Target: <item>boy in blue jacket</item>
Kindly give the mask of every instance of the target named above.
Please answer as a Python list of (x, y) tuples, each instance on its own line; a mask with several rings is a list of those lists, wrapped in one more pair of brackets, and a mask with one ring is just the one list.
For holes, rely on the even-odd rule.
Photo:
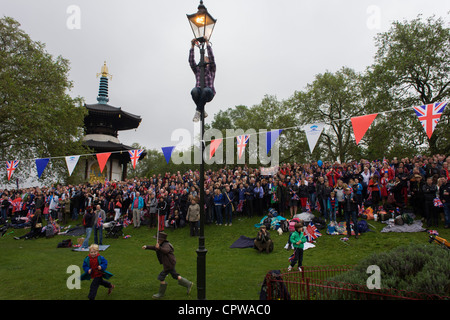
[(108, 262), (103, 256), (99, 255), (99, 248), (97, 244), (92, 244), (89, 248), (89, 255), (84, 259), (83, 264), (83, 270), (86, 272), (81, 276), (81, 280), (88, 280), (92, 279), (89, 294), (88, 296), (89, 300), (95, 300), (98, 288), (101, 285), (109, 289), (107, 294), (111, 293), (115, 286), (109, 282), (103, 279), (108, 279), (113, 276), (110, 272), (106, 271), (107, 266)]

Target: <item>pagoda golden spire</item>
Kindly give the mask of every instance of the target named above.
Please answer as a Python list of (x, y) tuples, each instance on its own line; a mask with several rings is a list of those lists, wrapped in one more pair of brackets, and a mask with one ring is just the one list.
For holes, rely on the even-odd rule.
[(112, 75), (110, 74), (109, 73), (108, 68), (106, 64), (106, 61), (104, 61), (104, 65), (102, 66), (101, 71), (100, 73), (97, 73), (97, 77), (102, 76), (102, 77), (106, 77), (110, 79), (112, 79)]

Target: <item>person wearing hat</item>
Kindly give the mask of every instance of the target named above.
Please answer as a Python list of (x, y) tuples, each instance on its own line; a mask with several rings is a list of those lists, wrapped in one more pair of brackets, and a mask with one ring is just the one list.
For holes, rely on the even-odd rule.
[(156, 245), (144, 245), (142, 249), (150, 250), (154, 250), (161, 265), (163, 265), (163, 270), (158, 276), (158, 280), (160, 281), (160, 285), (159, 292), (151, 297), (158, 299), (164, 297), (167, 286), (167, 284), (165, 281), (166, 276), (170, 274), (172, 278), (178, 280), (178, 284), (187, 288), (187, 294), (189, 294), (194, 283), (180, 276), (180, 274), (176, 272), (175, 268), (176, 262), (173, 245), (167, 240), (167, 234), (164, 232), (159, 232), (157, 236), (154, 236), (158, 239)]
[(269, 253), (273, 251), (273, 242), (270, 238), (270, 234), (267, 230), (266, 226), (262, 225), (259, 230), (256, 238), (254, 241), (254, 248), (261, 252), (266, 251), (264, 252)]

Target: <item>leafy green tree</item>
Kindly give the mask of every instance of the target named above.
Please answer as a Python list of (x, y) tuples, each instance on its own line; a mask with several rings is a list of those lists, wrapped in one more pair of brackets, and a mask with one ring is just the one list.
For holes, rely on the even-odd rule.
[[(235, 130), (241, 129), (245, 132), (253, 128), (257, 135), (262, 130), (272, 130), (286, 128), (292, 128), (297, 126), (296, 114), (294, 109), (284, 101), (280, 101), (274, 96), (266, 95), (259, 104), (254, 105), (249, 108), (245, 106), (239, 105), (234, 108), (230, 108), (224, 111), (220, 111), (215, 116), (211, 124), (211, 128), (221, 130), (225, 138), (227, 128)], [(298, 130), (284, 130), (279, 138), (279, 150), (280, 152), (279, 157), (280, 163), (286, 162), (305, 161), (309, 155), (305, 136)], [(249, 148), (246, 148), (246, 159), (249, 159)], [(235, 140), (229, 140), (230, 142), (235, 143)]]
[[(9, 17), (0, 18), (0, 148), (3, 160), (30, 159), (63, 156), (81, 153), (85, 150), (82, 145), (81, 139), (83, 135), (83, 123), (86, 110), (82, 106), (81, 98), (72, 98), (68, 93), (72, 87), (72, 83), (69, 79), (69, 61), (60, 56), (55, 58), (45, 50), (44, 44), (32, 40), (20, 27), (19, 22)], [(52, 172), (68, 176), (64, 159), (51, 161)], [(25, 171), (17, 169), (13, 176), (24, 175), (29, 175), (28, 168), (35, 164), (28, 164)]]
[[(431, 17), (424, 19), (420, 16), (410, 21), (394, 22), (388, 31), (377, 35), (376, 40), (377, 51), (374, 64), (368, 70), (371, 82), (376, 84), (376, 88), (374, 105), (379, 109), (397, 109), (445, 101), (450, 98), (450, 28), (446, 27), (447, 22), (442, 18)], [(447, 108), (430, 140), (427, 136), (412, 109), (403, 112), (392, 114), (394, 120), (395, 129), (392, 133), (392, 138), (406, 145), (413, 146), (417, 149), (426, 144), (430, 153), (450, 152), (450, 140), (449, 113)]]
[[(306, 161), (319, 159), (344, 161), (363, 158), (374, 159), (411, 156), (420, 153), (450, 153), (450, 108), (447, 107), (431, 139), (428, 139), (411, 107), (436, 102), (449, 100), (450, 94), (450, 31), (442, 18), (431, 17), (424, 20), (420, 16), (412, 21), (394, 22), (390, 30), (377, 35), (375, 42), (377, 49), (374, 63), (363, 72), (359, 73), (346, 66), (334, 73), (329, 71), (316, 75), (314, 80), (303, 90), (295, 92), (292, 97), (284, 101), (278, 101), (274, 96), (265, 96), (260, 103), (252, 107), (238, 106), (217, 113), (210, 127), (224, 131), (228, 128), (238, 129), (288, 128), (281, 137), (280, 160)], [(327, 125), (311, 155), (304, 135), (293, 128), (322, 121)], [(358, 145), (355, 143), (351, 118), (378, 112), (378, 115)]]
[(355, 142), (350, 118), (356, 116), (365, 114), (366, 98), (362, 95), (363, 77), (350, 68), (344, 67), (334, 73), (328, 71), (322, 74), (316, 75), (314, 81), (306, 86), (306, 90), (295, 92), (288, 102), (298, 114), (298, 124), (302, 125), (320, 122), (325, 123), (327, 126), (322, 133), (313, 154), (316, 159), (322, 158), (322, 160), (339, 160), (341, 162), (361, 157), (362, 152)]

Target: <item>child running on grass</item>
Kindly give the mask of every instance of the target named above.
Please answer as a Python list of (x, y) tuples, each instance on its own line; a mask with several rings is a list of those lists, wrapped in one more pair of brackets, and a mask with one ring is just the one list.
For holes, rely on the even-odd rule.
[(171, 243), (167, 239), (167, 234), (163, 232), (159, 232), (157, 236), (157, 241), (156, 245), (146, 245), (142, 246), (142, 249), (153, 250), (155, 251), (159, 262), (163, 265), (163, 269), (158, 276), (158, 280), (160, 281), (160, 287), (158, 292), (152, 296), (155, 300), (164, 297), (167, 286), (167, 282), (165, 282), (166, 276), (170, 274), (174, 280), (178, 280), (178, 284), (187, 288), (187, 294), (189, 294), (192, 288), (193, 284), (192, 282), (180, 276), (180, 274), (175, 270), (176, 260), (174, 253), (174, 249)]
[(296, 223), (294, 227), (295, 231), (290, 235), (289, 240), (293, 246), (294, 248), (294, 253), (290, 259), (291, 262), (288, 268), (288, 272), (289, 270), (290, 272), (297, 262), (298, 262), (298, 270), (302, 272), (303, 250), (304, 244), (307, 240), (302, 231), (303, 229), (303, 224), (301, 221), (300, 223)]
[(106, 271), (107, 266), (108, 262), (104, 257), (99, 254), (99, 246), (96, 244), (92, 244), (89, 248), (89, 255), (84, 259), (83, 264), (83, 270), (86, 272), (81, 276), (81, 280), (88, 280), (92, 279), (89, 294), (88, 296), (89, 300), (95, 300), (98, 288), (101, 285), (108, 288), (108, 294), (111, 293), (115, 286), (109, 282), (103, 279), (108, 279), (113, 276), (110, 272)]

